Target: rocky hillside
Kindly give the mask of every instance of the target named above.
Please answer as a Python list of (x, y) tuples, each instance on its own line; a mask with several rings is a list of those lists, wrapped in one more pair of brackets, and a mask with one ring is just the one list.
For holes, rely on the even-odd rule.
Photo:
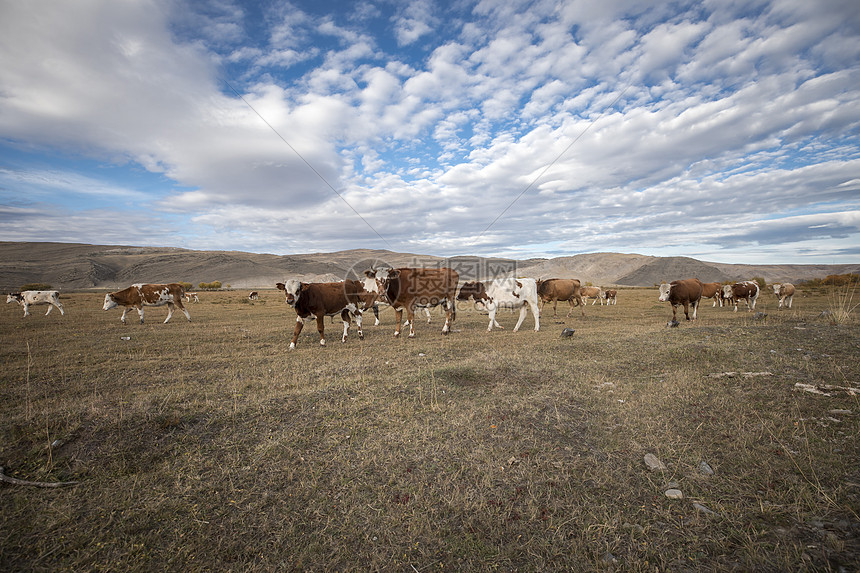
[(59, 289), (122, 288), (136, 282), (186, 282), (193, 283), (218, 281), (236, 288), (272, 288), (275, 283), (291, 277), (309, 281), (332, 281), (355, 276), (371, 266), (431, 266), (446, 264), (458, 269), (464, 279), (476, 273), (481, 276), (507, 274), (540, 278), (576, 278), (595, 285), (650, 286), (679, 278), (697, 277), (704, 281), (723, 281), (763, 277), (769, 282), (794, 282), (848, 272), (860, 273), (860, 263), (852, 265), (740, 265), (706, 262), (684, 257), (657, 257), (631, 254), (601, 253), (519, 261), (473, 257), (455, 257), (444, 262), (440, 257), (376, 250), (360, 249), (336, 252), (280, 256), (232, 251), (198, 251), (176, 248), (89, 245), (85, 244), (0, 242), (0, 290), (11, 291), (30, 283), (45, 283)]

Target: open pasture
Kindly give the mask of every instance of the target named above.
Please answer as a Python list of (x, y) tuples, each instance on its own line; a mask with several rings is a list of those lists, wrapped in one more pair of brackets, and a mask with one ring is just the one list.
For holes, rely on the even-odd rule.
[[(62, 293), (66, 315), (36, 313), (24, 320), (18, 305), (6, 305), (0, 324), (0, 465), (15, 479), (79, 483), (52, 489), (0, 483), (0, 566), (5, 571), (196, 570), (575, 571), (610, 570), (639, 571), (856, 571), (860, 566), (860, 397), (845, 388), (860, 388), (860, 331), (855, 317), (838, 326), (818, 316), (837, 299), (825, 293), (795, 297), (794, 309), (777, 311), (777, 298), (764, 291), (756, 307), (768, 317), (701, 304), (697, 322), (666, 328), (672, 308), (658, 302), (656, 289), (619, 289), (617, 306), (588, 305), (584, 319), (560, 303), (558, 319), (545, 307), (539, 334), (529, 314), (520, 332), (512, 333), (517, 315), (502, 310), (497, 319), (507, 330), (486, 333), (487, 316), (460, 304), (452, 335), (440, 335), (443, 319), (436, 309), (429, 327), (419, 312), (415, 339), (393, 338), (393, 311), (384, 310), (378, 328), (367, 313), (362, 342), (354, 334), (342, 345), (340, 320), (326, 321), (328, 347), (319, 347), (315, 325), (306, 325), (295, 351), (287, 351), (296, 316), (277, 291), (261, 291), (259, 301), (247, 301), (247, 292), (200, 292), (200, 303), (186, 303), (193, 322), (178, 314), (165, 326), (166, 307), (145, 309), (146, 324), (120, 324), (120, 310), (101, 311), (104, 293)], [(651, 472), (642, 459), (650, 452), (666, 466)], [(798, 384), (831, 386), (815, 394)], [(681, 490), (684, 499), (667, 498), (668, 489)], [(559, 336), (565, 327), (577, 330), (571, 338)]]

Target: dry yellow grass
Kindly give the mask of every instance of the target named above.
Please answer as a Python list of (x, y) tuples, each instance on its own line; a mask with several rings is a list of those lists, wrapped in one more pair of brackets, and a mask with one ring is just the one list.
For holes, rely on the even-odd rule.
[[(585, 318), (554, 319), (545, 312), (540, 333), (532, 333), (530, 316), (519, 333), (510, 332), (516, 316), (503, 311), (498, 319), (508, 330), (486, 333), (486, 316), (461, 307), (452, 335), (440, 336), (442, 317), (416, 325), (417, 339), (393, 339), (393, 312), (382, 312), (383, 326), (365, 325), (365, 339), (339, 343), (340, 325), (327, 323), (329, 347), (320, 348), (314, 327), (306, 327), (294, 352), (287, 351), (295, 316), (276, 291), (261, 292), (261, 301), (247, 302), (244, 292), (204, 293), (199, 304), (189, 304), (191, 324), (179, 313), (165, 326), (166, 309), (146, 309), (147, 324), (121, 325), (118, 310), (102, 312), (103, 292), (62, 295), (67, 315), (36, 313), (22, 320), (20, 308), (7, 305), (0, 326), (0, 465), (15, 478), (44, 481), (79, 480), (77, 485), (50, 490), (0, 484), (0, 565), (5, 570), (573, 570), (688, 571), (761, 570), (857, 570), (860, 565), (860, 447), (860, 403), (849, 391), (830, 388), (824, 395), (796, 389), (795, 383), (860, 388), (860, 332), (853, 317), (840, 326), (818, 316), (829, 305), (827, 292), (795, 298), (793, 310), (776, 311), (776, 298), (763, 294), (758, 306), (768, 317), (702, 306), (697, 323), (665, 328), (671, 309), (657, 302), (656, 288), (619, 291), (617, 307), (588, 306)], [(651, 452), (667, 465), (666, 472), (649, 472), (642, 459)], [(685, 499), (671, 500), (663, 493), (675, 484)], [(707, 477), (698, 468), (704, 460), (716, 473)], [(558, 336), (565, 326), (577, 329), (571, 339)]]

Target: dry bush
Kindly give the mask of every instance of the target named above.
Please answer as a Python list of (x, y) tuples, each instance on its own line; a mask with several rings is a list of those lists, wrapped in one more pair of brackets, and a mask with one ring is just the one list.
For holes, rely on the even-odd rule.
[[(859, 398), (847, 390), (801, 391), (794, 384), (836, 388), (860, 388), (859, 333), (850, 322), (838, 329), (814, 319), (829, 305), (825, 295), (796, 300), (793, 310), (758, 321), (753, 314), (701, 306), (698, 321), (666, 329), (671, 312), (652, 289), (621, 289), (618, 305), (587, 307), (585, 318), (543, 318), (541, 331), (510, 332), (517, 315), (500, 312), (505, 330), (486, 333), (487, 316), (461, 306), (453, 334), (441, 337), (442, 319), (435, 312), (431, 326), (419, 319), (415, 339), (393, 337), (393, 312), (383, 311), (381, 327), (365, 320), (365, 339), (340, 343), (341, 322), (326, 320), (328, 347), (320, 348), (315, 326), (306, 326), (293, 353), (287, 350), (296, 315), (283, 303), (251, 304), (239, 293), (215, 292), (190, 309), (192, 320), (161, 324), (166, 309), (147, 309), (147, 324), (121, 325), (118, 313), (101, 311), (101, 293), (64, 295), (65, 314), (24, 321), (9, 307), (1, 324), (0, 463), (14, 478), (81, 483), (52, 491), (0, 484), (0, 565), (6, 570), (575, 570), (856, 570), (860, 561)], [(665, 472), (649, 472), (642, 459), (651, 452), (667, 464)], [(684, 499), (670, 500), (663, 494), (673, 484), (684, 493)], [(711, 477), (698, 470), (703, 460), (716, 471)], [(565, 327), (577, 329), (572, 338), (559, 337)]]

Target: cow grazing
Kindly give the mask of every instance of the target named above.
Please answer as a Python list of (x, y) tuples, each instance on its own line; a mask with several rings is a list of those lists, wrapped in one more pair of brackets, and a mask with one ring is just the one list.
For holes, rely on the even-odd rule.
[(181, 310), (190, 322), (190, 315), (183, 305), (184, 290), (181, 284), (175, 283), (168, 284), (135, 284), (121, 291), (106, 294), (103, 309), (106, 311), (118, 306), (123, 306), (124, 310), (120, 320), (126, 325), (126, 315), (131, 308), (137, 309), (140, 319), (140, 323), (144, 324), (144, 306), (168, 306), (168, 315), (164, 322), (166, 324), (171, 318), (176, 306)]
[(611, 304), (617, 305), (617, 290), (612, 289), (604, 290), (604, 296), (607, 306)]
[(62, 315), (64, 315), (64, 309), (59, 300), (59, 292), (55, 290), (47, 291), (25, 291), (18, 293), (9, 293), (7, 296), (7, 303), (16, 302), (20, 304), (24, 310), (24, 317), (30, 316), (29, 309), (29, 305), (48, 304), (46, 316), (51, 313), (54, 307), (58, 308)]
[(537, 285), (538, 293), (541, 303), (553, 302), (553, 317), (557, 317), (557, 301), (568, 301), (570, 304), (570, 309), (567, 316), (569, 318), (575, 305), (575, 302), (581, 306), (581, 313), (584, 317), (584, 302), (581, 293), (581, 282), (577, 279), (549, 279), (545, 280), (538, 280)]
[(374, 295), (367, 293), (361, 281), (353, 280), (325, 283), (303, 283), (295, 279), (290, 279), (284, 283), (276, 283), (278, 289), (284, 291), (287, 304), (295, 309), (297, 317), (293, 335), (289, 348), (294, 350), (305, 321), (315, 320), (320, 337), (320, 345), (325, 346), (324, 317), (340, 314), (343, 326), (342, 342), (346, 342), (351, 322), (351, 317), (355, 319), (359, 338), (363, 340), (362, 323), (362, 309), (372, 302)]
[(537, 284), (535, 279), (527, 278), (508, 278), (495, 280), (485, 284), (481, 282), (468, 282), (463, 285), (457, 297), (458, 300), (467, 300), (471, 299), (478, 305), (482, 306), (489, 311), (489, 323), (487, 331), (491, 331), (494, 325), (499, 328), (503, 328), (495, 319), (498, 308), (520, 308), (519, 318), (513, 331), (518, 331), (524, 320), (530, 307), (535, 320), (535, 331), (540, 331)]
[(722, 286), (720, 282), (712, 282), (708, 283), (703, 283), (703, 289), (702, 298), (709, 298), (713, 299), (713, 303), (712, 307), (716, 307), (719, 303), (720, 308), (723, 306), (723, 302), (721, 294)]
[(456, 316), (455, 299), (460, 274), (452, 269), (444, 267), (435, 269), (429, 268), (372, 269), (365, 272), (366, 277), (375, 279), (378, 287), (379, 298), (393, 307), (395, 311), (396, 323), (394, 335), (399, 337), (401, 330), (401, 322), (404, 308), (408, 316), (402, 326), (409, 325), (409, 337), (414, 337), (414, 312), (417, 307), (433, 307), (443, 304), (446, 311), (446, 319), (441, 333), (447, 335)]
[[(696, 278), (680, 280), (660, 284), (659, 302), (671, 302), (673, 313), (672, 322), (677, 321), (677, 307), (683, 304), (685, 317), (688, 321), (697, 319), (697, 310), (703, 291), (703, 284)], [(689, 307), (692, 307), (692, 320), (689, 313)]]
[(248, 298), (250, 299), (248, 300), (257, 300), (259, 299), (259, 295), (257, 291), (251, 291)]
[(588, 300), (593, 298), (592, 305), (593, 305), (599, 300), (602, 306), (604, 303), (602, 294), (602, 290), (598, 287), (590, 287), (581, 287), (581, 295), (586, 304)]
[(782, 309), (783, 305), (790, 309), (792, 304), (792, 300), (795, 293), (795, 288), (793, 284), (789, 283), (778, 284), (780, 283), (771, 285), (775, 294), (779, 299), (778, 309)]
[(748, 308), (748, 312), (754, 310), (757, 298), (760, 290), (757, 282), (753, 281), (745, 281), (723, 286), (723, 298), (730, 298), (734, 307), (734, 312), (737, 312), (738, 306), (738, 301), (742, 299), (746, 301)]

